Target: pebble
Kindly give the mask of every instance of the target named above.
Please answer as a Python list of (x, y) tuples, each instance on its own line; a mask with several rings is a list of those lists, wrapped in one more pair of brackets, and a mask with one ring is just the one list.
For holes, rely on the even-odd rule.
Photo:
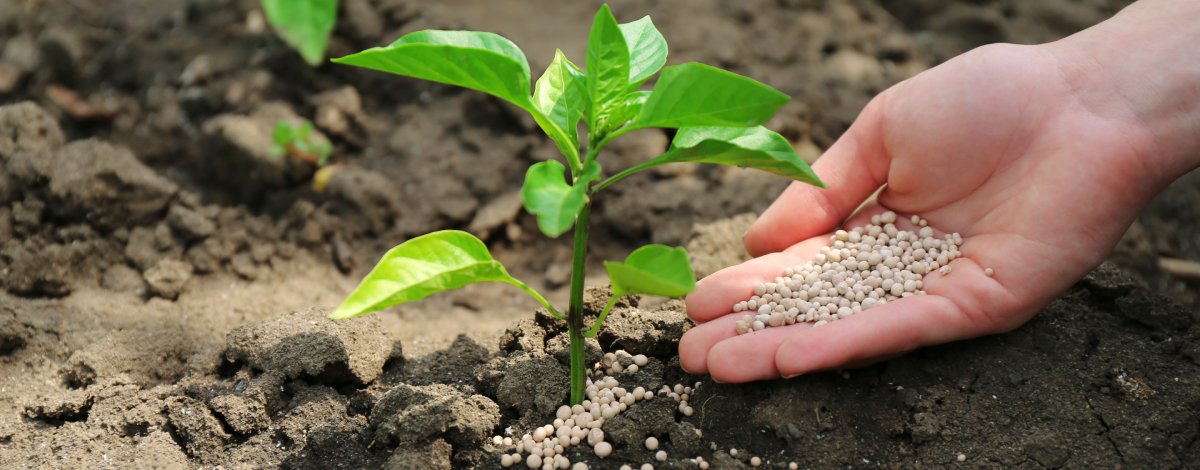
[(925, 294), (923, 278), (925, 274), (937, 271), (944, 275), (950, 272), (949, 263), (961, 256), (962, 236), (956, 233), (935, 237), (935, 231), (921, 216), (913, 215), (907, 219), (920, 227), (916, 232), (898, 229), (894, 224), (898, 217), (894, 212), (888, 211), (871, 217), (871, 224), (849, 230), (839, 230), (830, 238), (830, 246), (823, 247), (810, 263), (785, 269), (774, 281), (753, 285), (753, 295), (748, 299), (734, 304), (731, 309), (744, 315), (734, 324), (737, 334), (748, 334), (770, 327), (778, 327), (803, 322), (819, 326), (850, 317), (863, 311), (900, 298)]

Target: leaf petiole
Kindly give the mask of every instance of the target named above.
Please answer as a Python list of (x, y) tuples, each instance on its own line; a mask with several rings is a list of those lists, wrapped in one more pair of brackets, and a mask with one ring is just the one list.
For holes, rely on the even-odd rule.
[(525, 283), (517, 279), (513, 278), (510, 280), (504, 281), (521, 289), (525, 292), (541, 305), (554, 317), (561, 320), (565, 320), (566, 316), (554, 308), (547, 299), (534, 289)]
[(599, 315), (597, 319), (589, 329), (585, 332), (584, 336), (587, 338), (592, 338), (596, 336), (603, 323), (608, 315), (615, 306), (617, 302), (624, 295), (614, 292)]

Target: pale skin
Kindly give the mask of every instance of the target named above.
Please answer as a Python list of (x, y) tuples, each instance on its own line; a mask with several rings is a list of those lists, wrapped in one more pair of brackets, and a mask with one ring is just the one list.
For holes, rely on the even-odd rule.
[[(699, 324), (679, 341), (682, 367), (724, 383), (763, 380), (868, 364), (921, 347), (1009, 331), (1029, 321), (1039, 310), (1104, 260), (1142, 208), (1169, 183), (1200, 165), (1200, 46), (1200, 2), (1142, 0), (1103, 23), (1058, 42), (1036, 46), (992, 45), (976, 49), (894, 86), (871, 101), (850, 128), (813, 166), (829, 189), (793, 184), (762, 214), (745, 236), (746, 248), (757, 258), (707, 276), (687, 299), (688, 314)], [(925, 280), (926, 295), (901, 299), (816, 329), (802, 323), (738, 336), (731, 305), (750, 296), (754, 284), (771, 281), (786, 268), (808, 262), (836, 228), (860, 226), (873, 215), (889, 209), (901, 213), (908, 230), (907, 215), (919, 214), (939, 229), (964, 236), (963, 257), (953, 262), (950, 274), (931, 273)], [(878, 198), (857, 211), (881, 187)]]

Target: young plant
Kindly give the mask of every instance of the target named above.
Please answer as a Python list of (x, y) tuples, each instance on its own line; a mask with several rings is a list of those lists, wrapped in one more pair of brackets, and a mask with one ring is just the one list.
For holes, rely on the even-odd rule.
[(329, 165), (329, 159), (332, 152), (331, 143), (327, 140), (316, 137), (313, 133), (313, 124), (306, 120), (299, 128), (295, 128), (286, 122), (279, 120), (273, 133), (273, 142), (268, 153), (276, 158), (291, 157), (317, 167), (313, 177), (313, 189), (319, 192), (323, 191), (329, 180), (337, 169), (338, 165)]
[[(574, 229), (574, 248), (569, 303), (565, 315), (531, 287), (511, 276), (489, 253), (484, 243), (469, 233), (447, 230), (416, 237), (390, 250), (331, 317), (350, 318), (477, 282), (507, 282), (525, 291), (555, 317), (565, 320), (570, 340), (571, 404), (581, 403), (585, 395), (584, 338), (595, 336), (619, 297), (638, 294), (680, 298), (695, 289), (695, 278), (685, 249), (660, 245), (646, 245), (632, 252), (623, 262), (605, 262), (613, 294), (595, 322), (585, 327), (583, 314), (585, 264), (590, 210), (597, 193), (628, 176), (659, 165), (678, 162), (714, 163), (758, 169), (815, 185), (823, 185), (784, 137), (760, 126), (788, 101), (790, 97), (752, 79), (696, 62), (666, 67), (667, 43), (648, 17), (620, 25), (606, 4), (596, 13), (587, 44), (586, 71), (571, 63), (560, 50), (536, 83), (532, 83), (528, 63), (519, 48), (503, 37), (487, 32), (426, 30), (407, 34), (386, 47), (377, 47), (334, 60), (340, 63), (469, 88), (499, 97), (530, 113), (541, 129), (554, 141), (567, 165), (554, 160), (536, 163), (528, 169), (521, 194), (526, 210), (536, 216), (540, 231), (553, 238)], [(678, 128), (668, 152), (607, 177), (596, 161), (606, 144), (627, 133), (646, 128)], [(662, 73), (650, 91), (639, 88), (661, 69)]]
[(269, 150), (270, 154), (277, 157), (289, 156), (318, 167), (323, 167), (327, 165), (332, 149), (330, 142), (324, 139), (319, 139), (313, 135), (314, 128), (312, 122), (306, 121), (297, 128), (283, 121), (279, 121), (273, 133), (273, 143)]
[(262, 0), (261, 4), (267, 20), (282, 39), (299, 53), (311, 65), (316, 66), (323, 60), (329, 37), (335, 23), (337, 14), (337, 0)]

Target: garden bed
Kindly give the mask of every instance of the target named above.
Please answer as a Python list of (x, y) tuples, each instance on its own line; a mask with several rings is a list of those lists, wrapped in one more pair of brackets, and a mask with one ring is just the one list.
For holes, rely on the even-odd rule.
[[(0, 303), (0, 467), (124, 467), (462, 468), (499, 466), (500, 451), (490, 441), (510, 428), (518, 435), (550, 422), (566, 394), (565, 342), (529, 300), (500, 285), (479, 285), (371, 317), (337, 324), (323, 318), (387, 248), (416, 234), (444, 228), (466, 229), (482, 237), (496, 257), (562, 305), (569, 276), (569, 237), (545, 241), (515, 193), (526, 165), (555, 155), (532, 122), (497, 99), (330, 64), (312, 69), (269, 33), (253, 0), (128, 1), (113, 9), (84, 3), (0, 0)], [(635, 374), (617, 375), (623, 386), (695, 385), (692, 416), (682, 416), (669, 398), (637, 404), (608, 425), (615, 453), (602, 462), (589, 452), (568, 454), (597, 468), (654, 463), (657, 468), (693, 468), (696, 456), (724, 469), (757, 456), (773, 467), (956, 465), (987, 466), (1181, 466), (1200, 459), (1200, 332), (1193, 324), (1196, 282), (1159, 270), (1157, 258), (1200, 259), (1194, 173), (1152, 203), (1109, 263), (1050, 305), (1033, 322), (1007, 334), (923, 350), (869, 368), (749, 385), (722, 385), (681, 372), (673, 346), (689, 324), (678, 302), (630, 305), (611, 316), (597, 346), (649, 355), (650, 363)], [(613, 4), (620, 14), (650, 14), (671, 43), (671, 63), (697, 59), (754, 77), (794, 97), (771, 124), (811, 159), (843, 132), (868, 99), (886, 87), (979, 43), (1049, 41), (1102, 20), (1121, 2), (953, 3), (949, 2), (668, 2)], [(688, 245), (700, 275), (742, 259), (739, 234), (751, 216), (729, 217), (763, 209), (787, 183), (779, 177), (734, 169), (668, 166), (622, 181), (595, 209), (590, 279), (603, 286), (599, 259), (618, 259), (645, 242)], [(526, 48), (533, 70), (545, 68), (557, 44), (571, 57), (584, 57), (582, 34), (596, 5), (541, 1), (516, 10), (479, 1), (343, 0), (330, 54), (339, 55), (386, 42), (416, 28), (460, 28), (496, 31)], [(334, 159), (343, 165), (323, 193), (309, 186), (312, 168), (282, 164), (265, 154), (278, 119), (310, 119), (334, 144)], [(668, 134), (652, 129), (613, 143), (600, 161), (617, 169), (652, 157), (667, 146)], [(655, 434), (670, 457), (660, 463), (636, 439)]]

